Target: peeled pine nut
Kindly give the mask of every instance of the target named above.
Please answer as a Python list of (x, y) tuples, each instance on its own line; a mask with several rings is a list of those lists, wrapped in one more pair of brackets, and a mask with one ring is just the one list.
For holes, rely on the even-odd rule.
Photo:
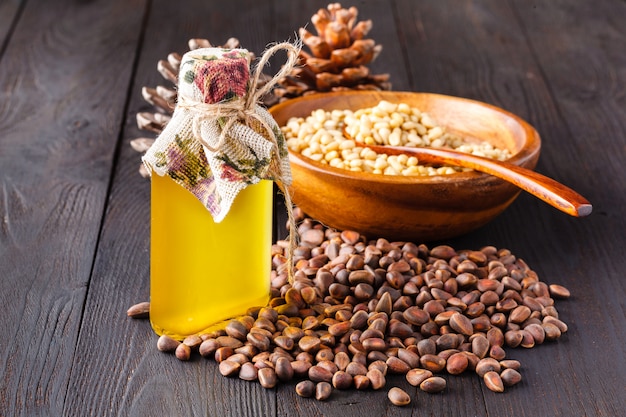
[[(476, 143), (465, 141), (461, 138), (445, 131), (444, 127), (438, 125), (428, 114), (410, 106), (405, 103), (396, 104), (381, 100), (376, 107), (356, 110), (339, 110), (325, 111), (321, 109), (314, 110), (309, 117), (290, 118), (282, 129), (290, 149), (318, 162), (337, 168), (360, 172), (390, 175), (420, 175), (427, 176), (453, 174), (467, 169), (446, 166), (437, 168), (420, 165), (415, 157), (410, 158), (403, 155), (396, 157), (378, 154), (370, 149), (356, 146), (356, 141), (374, 145), (443, 147), (480, 156), (501, 160), (507, 159), (510, 155), (509, 150), (496, 148), (488, 142)], [(354, 140), (344, 137), (344, 129)]]

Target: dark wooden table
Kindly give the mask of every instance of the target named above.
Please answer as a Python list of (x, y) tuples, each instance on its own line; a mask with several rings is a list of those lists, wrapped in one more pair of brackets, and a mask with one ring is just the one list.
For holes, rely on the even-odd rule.
[[(336, 391), (328, 402), (298, 398), (291, 383), (267, 391), (258, 384), (221, 377), (213, 360), (183, 362), (157, 351), (149, 322), (128, 320), (125, 309), (149, 296), (149, 181), (138, 175), (139, 155), (129, 147), (129, 140), (146, 134), (136, 127), (135, 113), (152, 109), (141, 97), (141, 86), (163, 84), (155, 63), (172, 51), (186, 52), (188, 38), (207, 38), (218, 45), (233, 35), (258, 55), (270, 42), (295, 39), (295, 33), (325, 1), (233, 0), (229, 1), (103, 0), (92, 1), (0, 0), (0, 305), (0, 416), (253, 416), (292, 415), (363, 416), (368, 415), (495, 416), (626, 416), (626, 169), (626, 4), (623, 0), (461, 1), (357, 1), (361, 19), (374, 19), (372, 37), (385, 46), (372, 71), (390, 73), (394, 89), (435, 92), (478, 99), (510, 110), (536, 126), (544, 141), (538, 170), (576, 189), (595, 205), (592, 216), (576, 220), (525, 194), (492, 223), (471, 234), (444, 242), (460, 249), (476, 249), (488, 244), (507, 248), (527, 262), (545, 282), (563, 284), (571, 290), (573, 297), (556, 305), (569, 330), (560, 340), (530, 349), (510, 349), (509, 356), (522, 361), (523, 382), (501, 394), (491, 393), (475, 375), (449, 377), (446, 393), (434, 395), (418, 392), (399, 376), (388, 383), (412, 390), (416, 397), (409, 408), (395, 408), (386, 400), (386, 391)], [(282, 220), (276, 223), (277, 236), (285, 233)]]

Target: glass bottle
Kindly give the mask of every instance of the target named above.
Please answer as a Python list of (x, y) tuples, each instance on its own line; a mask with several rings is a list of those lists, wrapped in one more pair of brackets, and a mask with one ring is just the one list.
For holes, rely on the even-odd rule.
[[(272, 53), (265, 53), (252, 78), (249, 73), (251, 54), (245, 49), (204, 48), (186, 52), (180, 64), (176, 106), (171, 119), (142, 159), (151, 176), (150, 320), (156, 333), (180, 339), (223, 326), (225, 320), (244, 314), (251, 307), (266, 305), (270, 294), (273, 180), (283, 186), (290, 180), (288, 155), (284, 138), (270, 113), (257, 103), (268, 84), (259, 89), (262, 67)], [(291, 45), (290, 62), (294, 63), (298, 53)]]
[(267, 180), (248, 186), (238, 194), (227, 216), (219, 223), (215, 223), (210, 213), (195, 196), (166, 176), (153, 175), (151, 179), (151, 238), (150, 261), (150, 318), (153, 329), (159, 335), (165, 334), (178, 339), (209, 330), (227, 319), (244, 314), (249, 307), (266, 305), (269, 297), (271, 264), (272, 212), (273, 182)]

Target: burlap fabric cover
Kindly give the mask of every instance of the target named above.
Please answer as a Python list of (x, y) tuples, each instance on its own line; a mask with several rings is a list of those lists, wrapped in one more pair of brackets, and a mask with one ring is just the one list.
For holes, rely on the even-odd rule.
[(143, 161), (151, 174), (167, 175), (198, 198), (211, 213), (215, 222), (220, 222), (227, 214), (237, 194), (248, 185), (257, 183), (262, 179), (276, 180), (278, 175), (282, 185), (288, 186), (291, 181), (287, 149), (283, 135), (273, 118), (265, 109), (255, 103), (251, 104), (247, 110), (242, 110), (249, 94), (255, 94), (250, 85), (250, 53), (244, 49), (205, 48), (188, 52), (182, 58), (178, 83), (178, 102), (171, 120), (144, 156)]

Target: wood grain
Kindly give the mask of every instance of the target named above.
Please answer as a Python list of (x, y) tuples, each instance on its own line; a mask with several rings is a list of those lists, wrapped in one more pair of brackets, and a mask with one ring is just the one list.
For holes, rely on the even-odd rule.
[(0, 58), (10, 39), (14, 25), (16, 25), (20, 16), (20, 11), (24, 2), (22, 1), (0, 0)]
[[(600, 38), (623, 42), (624, 37), (609, 20), (606, 26), (600, 15), (608, 9), (623, 7), (615, 2), (603, 2), (585, 27), (570, 31), (576, 18), (590, 11), (586, 7), (542, 2), (535, 5), (512, 2), (511, 9), (505, 3), (489, 4), (489, 13), (483, 1), (484, 10), (472, 2), (463, 8), (472, 21), (479, 18), (477, 28), (466, 25), (464, 40), (454, 33), (448, 33), (452, 43), (472, 41), (461, 55), (448, 54), (443, 61), (449, 63), (447, 71), (439, 69), (450, 78), (454, 90), (444, 90), (450, 85), (436, 82), (437, 70), (414, 65), (420, 75), (414, 79), (426, 78), (431, 86), (440, 85), (436, 91), (476, 97), (499, 105), (524, 117), (537, 128), (543, 140), (538, 170), (575, 188), (590, 200), (597, 212), (582, 221), (568, 218), (523, 196), (495, 222), (477, 233), (449, 242), (456, 247), (475, 247), (483, 242), (506, 246), (536, 268), (542, 278), (549, 282), (557, 282), (576, 289), (574, 299), (557, 304), (562, 318), (571, 317), (573, 331), (557, 345), (540, 346), (537, 350), (510, 353), (525, 363), (525, 390), (500, 401), (500, 397), (485, 392), (485, 402), (489, 415), (515, 415), (531, 406), (540, 415), (611, 415), (625, 409), (622, 397), (617, 392), (625, 387), (623, 347), (616, 345), (623, 310), (604, 307), (620, 305), (624, 292), (623, 282), (615, 282), (624, 263), (619, 253), (624, 253), (624, 229), (623, 216), (610, 215), (611, 208), (623, 207), (623, 176), (605, 166), (614, 164), (614, 159), (598, 149), (598, 144), (605, 141), (611, 155), (624, 155), (623, 105), (615, 105), (615, 93), (606, 95), (594, 94), (595, 104), (582, 98), (580, 89), (589, 89), (582, 80), (593, 80), (594, 89), (612, 91), (618, 76), (613, 69), (622, 59), (610, 54), (613, 50), (588, 33), (602, 34)], [(580, 51), (594, 51), (593, 75), (580, 78), (574, 74), (590, 66), (580, 65)], [(563, 389), (573, 396), (589, 383), (591, 400), (584, 395), (557, 405), (553, 403)], [(418, 9), (427, 28), (442, 15), (435, 16), (430, 4)], [(597, 357), (597, 360), (569, 360), (562, 357), (564, 351), (579, 352), (580, 358)], [(423, 38), (425, 42), (437, 39), (443, 43), (443, 36), (433, 28)], [(610, 391), (612, 400), (593, 394), (604, 390)], [(600, 120), (589, 119), (588, 112), (598, 113), (603, 109)], [(507, 72), (504, 84), (492, 77)], [(599, 353), (605, 349), (618, 354), (610, 357)], [(597, 275), (612, 277), (601, 283), (597, 282)], [(466, 72), (475, 77), (462, 84)], [(512, 41), (521, 35), (528, 36), (527, 40)], [(616, 242), (608, 248), (600, 242)], [(601, 339), (606, 342), (596, 344), (588, 341)], [(610, 368), (608, 375), (597, 370)], [(446, 10), (452, 15), (462, 10)], [(603, 184), (611, 184), (610, 193)]]
[[(572, 2), (565, 0), (447, 2), (401, 0), (356, 2), (361, 17), (374, 19), (373, 37), (385, 47), (372, 71), (391, 73), (394, 88), (457, 95), (488, 102), (516, 113), (536, 127), (542, 138), (542, 153), (537, 170), (577, 190), (594, 204), (594, 213), (583, 219), (573, 219), (524, 194), (502, 215), (474, 233), (441, 242), (460, 249), (493, 245), (507, 248), (527, 262), (545, 282), (565, 285), (573, 292), (570, 300), (557, 302), (558, 311), (570, 330), (556, 343), (547, 343), (529, 350), (509, 349), (507, 355), (522, 362), (523, 382), (501, 394), (491, 393), (475, 375), (449, 376), (445, 393), (431, 396), (409, 386), (402, 377), (390, 377), (388, 387), (399, 386), (414, 394), (411, 407), (391, 407), (384, 391), (336, 391), (326, 403), (297, 397), (292, 382), (267, 391), (256, 384), (221, 377), (214, 362), (198, 358), (186, 364), (156, 350), (156, 338), (147, 322), (128, 319), (124, 313), (131, 304), (148, 299), (149, 182), (136, 174), (140, 156), (127, 145), (131, 138), (146, 135), (135, 127), (135, 113), (152, 109), (141, 98), (140, 87), (166, 84), (156, 70), (156, 62), (172, 51), (184, 52), (189, 37), (208, 38), (217, 45), (233, 35), (257, 55), (271, 42), (290, 39), (326, 1), (297, 2), (238, 0), (227, 2), (188, 1), (182, 6), (166, 0), (26, 1), (0, 1), (0, 42), (7, 41), (0, 63), (0, 302), (4, 307), (0, 324), (0, 416), (144, 416), (165, 415), (188, 416), (409, 416), (618, 416), (626, 411), (626, 335), (624, 331), (626, 284), (622, 278), (626, 265), (626, 180), (623, 169), (626, 146), (626, 107), (624, 103), (626, 32), (623, 23), (626, 4), (619, 0)], [(284, 236), (284, 212), (277, 210), (276, 234)]]
[[(623, 209), (626, 205), (626, 179), (622, 169), (626, 147), (626, 108), (622, 88), (616, 87), (625, 80), (626, 55), (615, 52), (626, 48), (626, 29), (618, 23), (626, 11), (624, 2), (603, 1), (590, 5), (574, 5), (560, 1), (536, 9), (515, 7), (541, 71), (546, 80), (560, 120), (545, 126), (550, 141), (545, 143), (544, 163), (547, 171), (575, 186), (591, 200), (596, 213), (578, 225), (553, 215), (542, 217), (536, 225), (550, 232), (544, 235), (546, 239), (538, 249), (555, 251), (556, 259), (540, 263), (545, 275), (576, 289), (575, 303), (562, 313), (576, 316), (575, 310), (583, 312), (584, 318), (574, 319), (574, 330), (567, 349), (594, 360), (566, 365), (559, 361), (567, 373), (561, 378), (570, 382), (563, 387), (569, 395), (587, 385), (593, 387), (589, 395), (572, 400), (572, 413), (580, 415), (620, 415), (626, 410), (626, 400), (621, 393), (626, 386), (626, 348), (619, 341), (624, 335), (622, 322), (626, 316), (623, 308), (626, 285), (619, 277), (626, 266), (625, 220)], [(573, 24), (582, 15), (587, 16), (584, 26)], [(551, 40), (549, 45), (544, 42), (545, 37)]]
[[(2, 273), (0, 284), (0, 302), (6, 306), (0, 326), (7, 343), (0, 343), (0, 359), (4, 373), (0, 383), (0, 415), (63, 415), (69, 380), (104, 207), (107, 197), (108, 183), (129, 81), (143, 3), (134, 1), (95, 2), (90, 5), (80, 5), (67, 1), (52, 7), (42, 1), (30, 1), (21, 16), (2, 59), (0, 119), (2, 134), (0, 148), (0, 210), (2, 218), (0, 233), (0, 262)], [(102, 76), (103, 67), (116, 77)], [(103, 13), (111, 19), (99, 19)], [(112, 39), (108, 37), (110, 33), (118, 34)]]

